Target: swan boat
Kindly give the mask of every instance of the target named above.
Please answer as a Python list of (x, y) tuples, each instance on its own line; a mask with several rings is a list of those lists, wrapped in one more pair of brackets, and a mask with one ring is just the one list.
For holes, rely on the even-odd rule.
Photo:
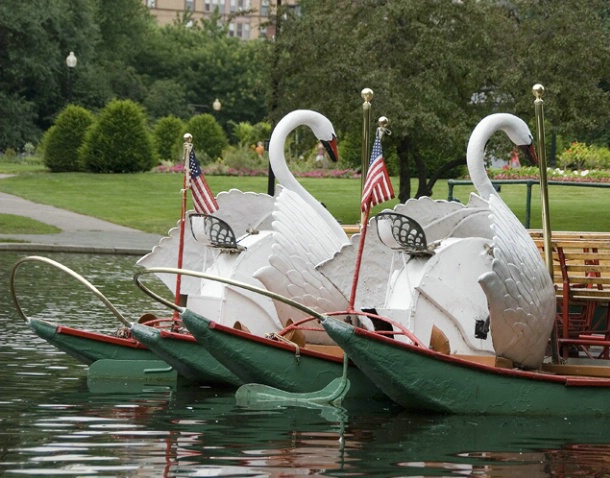
[[(92, 284), (75, 272), (50, 259), (33, 256), (17, 262), (13, 268), (11, 282), (14, 302), (20, 315), (38, 336), (87, 365), (105, 361), (151, 361), (161, 359), (188, 380), (204, 383), (235, 386), (243, 382), (219, 362), (193, 338), (175, 317), (161, 319), (146, 313), (136, 322), (128, 322)], [(199, 270), (206, 270), (229, 277), (246, 278), (248, 283), (261, 284), (251, 277), (253, 270), (261, 267), (257, 259), (268, 255), (270, 222), (274, 201), (271, 196), (234, 190), (217, 195), (219, 210), (214, 216), (190, 215), (184, 248), (184, 261), (186, 266)], [(65, 326), (26, 316), (20, 305), (14, 290), (14, 280), (17, 269), (27, 261), (41, 261), (62, 270), (82, 283), (101, 299), (123, 324), (116, 332), (105, 334)], [(195, 310), (204, 310), (218, 320), (262, 334), (265, 330), (280, 331), (283, 326), (270, 300), (260, 296), (254, 298), (238, 289), (204, 285), (185, 276), (181, 289), (187, 302)], [(328, 225), (329, 235), (334, 237), (334, 249), (347, 241), (346, 231), (332, 217), (298, 182), (288, 169), (283, 152), (284, 143), (289, 132), (299, 125), (309, 125), (317, 138), (325, 147), (332, 161), (337, 161), (336, 136), (331, 123), (323, 115), (309, 110), (298, 110), (288, 115), (278, 124), (270, 145), (270, 156), (272, 167), (281, 187), (295, 191)], [(142, 266), (176, 264), (178, 256), (178, 229), (176, 226), (152, 251), (137, 262)], [(176, 294), (176, 283), (172, 275), (160, 274), (159, 278)], [(322, 251), (321, 259), (333, 252)]]
[[(486, 296), (489, 308), (488, 323), (495, 354), (467, 356), (452, 353), (450, 348), (440, 350), (394, 335), (383, 335), (343, 321), (328, 317), (321, 318), (322, 326), (358, 367), (392, 400), (409, 410), (453, 414), (564, 415), (610, 415), (610, 375), (606, 360), (579, 362), (578, 367), (550, 363), (545, 355), (560, 335), (559, 329), (553, 337), (552, 330), (560, 326), (554, 286), (532, 239), (504, 204), (488, 179), (483, 166), (484, 144), (495, 131), (502, 130), (519, 146), (529, 146), (531, 137), (525, 124), (513, 115), (492, 115), (483, 120), (474, 131), (468, 147), (468, 165), (472, 180), (483, 199), (489, 202), (491, 223), (494, 233), (490, 251), (493, 257), (491, 270), (480, 276), (478, 281)], [(577, 339), (571, 342), (577, 344), (584, 341)]]
[[(208, 267), (204, 261), (187, 263), (185, 267), (244, 282), (257, 287), (263, 284), (253, 273), (266, 264), (267, 258), (273, 255), (271, 249), (278, 246), (273, 242), (271, 220), (279, 199), (263, 195), (264, 204), (260, 204), (261, 198), (251, 197), (239, 191), (218, 194), (219, 215), (200, 217), (191, 214), (190, 228), (197, 242), (208, 246), (197, 250), (212, 257)], [(336, 136), (330, 121), (319, 113), (307, 110), (296, 110), (284, 117), (275, 128), (270, 141), (269, 152), (271, 166), (280, 185), (277, 190), (284, 199), (282, 203), (297, 221), (319, 231), (325, 240), (309, 246), (307, 251), (311, 261), (317, 263), (329, 257), (344, 244), (349, 241), (344, 229), (316, 199), (304, 189), (288, 169), (284, 155), (284, 145), (288, 134), (298, 126), (308, 126), (317, 138), (326, 148), (332, 161), (337, 161)], [(191, 312), (212, 317), (221, 326), (251, 334), (255, 337), (264, 337), (265, 333), (279, 333), (290, 320), (269, 298), (220, 283), (199, 280), (184, 274), (179, 274), (189, 289), (185, 304)], [(201, 353), (190, 345), (195, 341), (192, 335), (163, 330), (137, 323), (130, 327), (130, 334), (179, 371), (186, 367), (205, 373), (210, 362), (219, 363), (204, 346)], [(176, 250), (175, 243), (171, 238), (163, 240), (152, 253), (140, 259), (139, 264), (148, 268), (168, 265), (177, 262), (163, 252)], [(158, 273), (158, 277), (171, 289), (175, 281), (172, 274)], [(239, 224), (244, 234), (236, 240), (239, 234), (233, 231), (232, 224)], [(305, 255), (289, 246), (288, 254), (292, 257)], [(257, 217), (256, 227), (252, 227), (252, 217)], [(327, 336), (319, 325), (319, 336)], [(188, 254), (187, 258), (194, 258), (196, 254)], [(232, 203), (226, 204), (230, 196)]]

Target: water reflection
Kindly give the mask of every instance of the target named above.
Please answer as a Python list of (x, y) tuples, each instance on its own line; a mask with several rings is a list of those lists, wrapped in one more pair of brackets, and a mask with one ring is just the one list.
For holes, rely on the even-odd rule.
[[(299, 408), (257, 410), (237, 407), (232, 391), (195, 386), (162, 387), (140, 384), (87, 382), (86, 367), (34, 336), (15, 313), (6, 287), (10, 268), (19, 255), (0, 252), (0, 322), (4, 333), (0, 337), (0, 473), (3, 477), (26, 476), (102, 476), (106, 477), (209, 476), (356, 476), (379, 477), (406, 476), (468, 476), (499, 477), (604, 476), (610, 474), (610, 424), (607, 418), (573, 420), (569, 417), (544, 418), (419, 416), (377, 403), (359, 402), (345, 404), (348, 411)], [(72, 288), (77, 284), (49, 268), (39, 267), (34, 271), (22, 275), (19, 291), (28, 297), (28, 312), (44, 318), (49, 310), (60, 323), (102, 332), (116, 327), (116, 319), (95, 300)], [(125, 257), (56, 254), (49, 256), (82, 274), (102, 290), (125, 314), (134, 316), (157, 307), (131, 284), (135, 258)]]

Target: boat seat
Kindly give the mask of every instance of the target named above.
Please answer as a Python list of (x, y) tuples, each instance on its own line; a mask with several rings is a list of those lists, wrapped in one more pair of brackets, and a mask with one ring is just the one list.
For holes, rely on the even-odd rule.
[[(610, 237), (599, 235), (570, 237), (563, 233), (552, 237), (551, 241), (555, 285), (558, 307), (556, 326), (557, 347), (560, 355), (565, 361), (569, 356), (582, 352), (587, 356), (593, 358), (594, 354), (593, 350), (599, 351), (598, 358), (609, 358), (610, 324), (610, 314), (608, 306), (610, 299)], [(544, 244), (541, 238), (533, 238), (540, 251), (544, 255)]]

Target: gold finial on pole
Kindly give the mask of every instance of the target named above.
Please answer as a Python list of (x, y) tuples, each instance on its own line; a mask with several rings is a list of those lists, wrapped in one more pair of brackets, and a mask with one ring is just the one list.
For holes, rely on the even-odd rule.
[(368, 88), (364, 88), (361, 93), (364, 102), (362, 106), (363, 110), (363, 130), (362, 153), (362, 158), (361, 191), (364, 189), (364, 184), (368, 170), (369, 161), (370, 139), (371, 106), (371, 101), (374, 94), (372, 89)]
[(544, 247), (545, 262), (552, 280), (554, 275), (551, 242), (551, 236), (550, 217), (548, 193), (547, 170), (545, 143), (544, 116), (542, 96), (544, 92), (544, 87), (540, 84), (536, 84), (531, 88), (536, 99), (534, 100), (537, 131), (538, 157), (540, 176), (541, 200), (542, 206), (542, 219)]
[(184, 143), (183, 144), (183, 155), (182, 160), (184, 165), (185, 171), (184, 189), (190, 188), (190, 178), (189, 169), (190, 171), (189, 164), (190, 154), (193, 147), (193, 136), (189, 133), (185, 133), (183, 136)]
[(380, 139), (385, 135), (391, 135), (391, 131), (387, 128), (387, 126), (389, 122), (388, 118), (384, 116), (380, 116), (378, 120), (378, 128), (380, 131)]

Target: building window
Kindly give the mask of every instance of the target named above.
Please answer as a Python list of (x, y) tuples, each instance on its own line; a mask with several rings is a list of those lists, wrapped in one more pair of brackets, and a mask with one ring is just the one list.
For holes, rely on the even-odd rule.
[(232, 21), (229, 25), (229, 30), (228, 34), (230, 37), (234, 37), (235, 35), (235, 23), (233, 22)]
[(211, 10), (210, 0), (205, 0), (204, 9), (207, 13), (208, 12)]
[(237, 23), (237, 37), (242, 38), (243, 32), (243, 25), (241, 23)]
[(231, 0), (230, 3), (230, 12), (232, 13), (236, 11), (236, 0)]
[(261, 10), (260, 12), (261, 16), (266, 17), (269, 15), (269, 0), (262, 0), (261, 5)]
[(242, 38), (246, 40), (249, 40), (250, 38), (250, 24), (245, 24), (243, 25), (244, 31), (243, 29), (243, 34)]
[(156, 0), (147, 0), (147, 6), (150, 8), (156, 8)]
[(186, 0), (185, 5), (186, 12), (187, 11), (193, 11), (194, 9), (194, 0)]
[(225, 9), (225, 7), (224, 0), (212, 0), (213, 9), (215, 10), (217, 7), (220, 14), (224, 13)]

